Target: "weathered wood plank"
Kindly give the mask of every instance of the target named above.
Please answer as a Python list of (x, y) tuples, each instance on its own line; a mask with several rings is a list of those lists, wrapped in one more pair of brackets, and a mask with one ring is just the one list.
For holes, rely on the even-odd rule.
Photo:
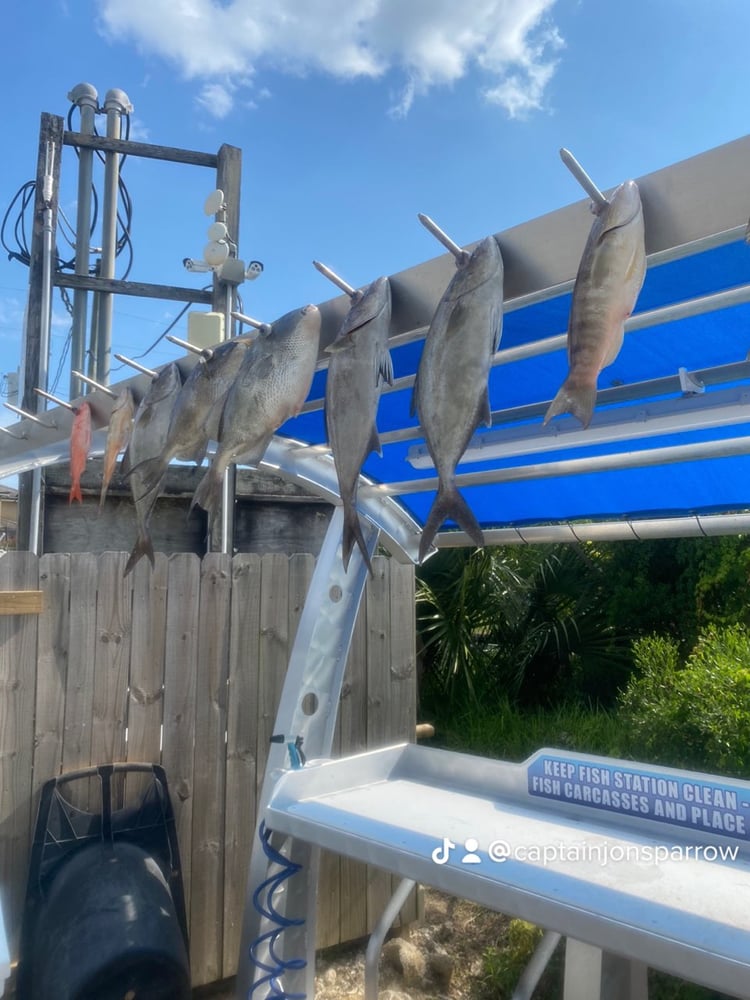
[[(356, 622), (346, 669), (339, 710), (338, 726), (341, 735), (340, 756), (347, 756), (367, 750), (367, 599), (363, 594)], [(350, 859), (340, 858), (340, 925), (336, 933), (341, 940), (355, 940), (367, 935), (367, 865)]]
[(34, 813), (38, 804), (38, 793), (43, 783), (61, 773), (65, 710), (65, 694), (67, 683), (70, 618), (69, 606), (70, 584), (70, 556), (62, 554), (44, 555), (39, 562), (39, 579), (44, 591), (46, 609), (39, 618), (35, 729), (32, 802)]
[[(128, 716), (127, 761), (141, 763), (161, 763), (161, 726), (163, 719), (164, 696), (163, 692), (168, 570), (168, 559), (163, 553), (156, 553), (154, 569), (147, 560), (141, 560), (132, 572), (132, 625)], [(143, 775), (134, 774), (127, 777), (126, 802), (133, 805), (151, 784), (151, 779)]]
[(30, 590), (28, 591), (6, 591), (0, 592), (0, 615), (25, 614), (40, 614), (43, 609), (43, 590)]
[[(12, 959), (17, 957), (21, 917), (27, 871), (31, 823), (31, 802), (36, 665), (38, 620), (36, 616), (12, 616), (0, 618), (0, 883), (3, 887), (2, 898), (3, 914)], [(38, 561), (36, 556), (25, 552), (9, 552), (0, 559), (0, 589), (38, 589)]]
[(161, 763), (161, 726), (163, 719), (164, 693), (163, 695), (169, 560), (163, 553), (156, 553), (153, 570), (147, 560), (141, 560), (133, 571), (132, 637), (131, 648), (127, 759), (132, 762)]
[(56, 272), (53, 281), (54, 286), (76, 289), (149, 298), (197, 303), (211, 305), (211, 294), (200, 289), (141, 282), (135, 282), (112, 278), (105, 278)]
[(199, 645), (197, 666), (192, 854), (191, 951), (191, 969), (194, 986), (213, 982), (221, 978), (223, 957), (224, 863), (225, 742), (227, 719), (227, 686), (229, 655), (232, 568), (230, 555), (212, 553), (203, 558), (202, 564), (199, 621)]
[(223, 974), (227, 978), (236, 974), (249, 861), (256, 823), (257, 741), (261, 560), (256, 554), (235, 555), (232, 565), (232, 583), (226, 759)]
[[(69, 629), (68, 666), (65, 697), (65, 717), (62, 752), (62, 770), (65, 773), (87, 767), (92, 763), (92, 732), (95, 658), (97, 645), (96, 618), (99, 560), (93, 554), (71, 554), (70, 559), (70, 599), (71, 617)], [(74, 782), (66, 791), (66, 795), (78, 808), (87, 808), (89, 804), (89, 790)]]
[(71, 146), (117, 152), (127, 155), (158, 159), (207, 167), (217, 167), (218, 158), (216, 154), (140, 142), (124, 139), (116, 139), (104, 136), (86, 134), (69, 131), (63, 133), (63, 144)]
[[(390, 596), (389, 601), (390, 626), (389, 630), (390, 644), (389, 688), (387, 696), (387, 742), (415, 741), (417, 691), (416, 682), (415, 612), (414, 567), (410, 564), (400, 564), (395, 560), (390, 560), (389, 569)], [(401, 908), (399, 920), (401, 924), (407, 924), (422, 918), (422, 892), (418, 885)], [(394, 892), (400, 881), (400, 877), (392, 876), (392, 888)]]
[(289, 561), (286, 555), (271, 554), (263, 556), (261, 566), (260, 625), (259, 655), (257, 775), (258, 792), (262, 784), (269, 747), (288, 662), (290, 647), (288, 601)]
[[(385, 557), (380, 556), (373, 558), (373, 577), (369, 580), (366, 591), (368, 636), (367, 647), (367, 747), (373, 749), (386, 745), (388, 741), (388, 706), (390, 659), (390, 638), (389, 566)], [(373, 930), (391, 896), (391, 875), (368, 865), (367, 904), (368, 931)]]
[[(126, 738), (132, 611), (131, 592), (131, 578), (122, 576), (127, 559), (124, 552), (107, 552), (98, 557), (99, 571), (97, 589), (96, 647), (95, 654), (91, 753), (93, 765), (126, 760)], [(111, 785), (114, 805), (122, 805), (123, 786), (120, 778)], [(92, 804), (92, 808), (99, 807), (98, 797)]]
[(191, 912), (191, 881), (195, 714), (196, 675), (198, 651), (198, 624), (200, 593), (200, 560), (192, 554), (176, 554), (169, 559), (165, 667), (164, 714), (162, 760), (166, 773), (175, 816), (185, 892), (186, 912)]

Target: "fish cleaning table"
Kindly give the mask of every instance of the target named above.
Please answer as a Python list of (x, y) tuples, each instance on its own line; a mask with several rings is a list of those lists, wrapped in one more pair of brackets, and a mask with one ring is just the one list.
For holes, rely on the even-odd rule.
[[(407, 877), (495, 910), (533, 922), (640, 967), (644, 991), (646, 965), (739, 996), (750, 996), (750, 860), (747, 844), (750, 815), (750, 784), (682, 771), (542, 749), (524, 764), (513, 764), (406, 744), (338, 760), (318, 761), (280, 776), (266, 811), (266, 824), (273, 830)], [(583, 996), (647, 996), (632, 984), (624, 991), (588, 992), (567, 982), (565, 995), (583, 1000)]]

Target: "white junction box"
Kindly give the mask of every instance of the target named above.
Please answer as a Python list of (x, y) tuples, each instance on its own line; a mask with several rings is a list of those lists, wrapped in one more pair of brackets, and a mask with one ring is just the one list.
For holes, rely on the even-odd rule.
[(205, 312), (191, 311), (188, 315), (188, 342), (201, 349), (214, 346), (223, 340), (224, 332), (224, 315), (220, 312)]

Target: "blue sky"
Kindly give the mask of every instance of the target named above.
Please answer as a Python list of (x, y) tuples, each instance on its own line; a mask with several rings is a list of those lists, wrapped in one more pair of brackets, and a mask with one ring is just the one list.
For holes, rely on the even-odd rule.
[[(101, 102), (110, 87), (125, 89), (133, 105), (132, 137), (143, 141), (215, 152), (223, 141), (243, 148), (240, 257), (264, 261), (265, 273), (242, 290), (245, 311), (268, 322), (307, 301), (320, 302), (337, 293), (310, 265), (321, 258), (355, 286), (414, 265), (443, 251), (416, 221), (417, 211), (429, 214), (461, 244), (580, 200), (582, 193), (558, 159), (559, 146), (569, 147), (604, 189), (740, 137), (748, 132), (750, 5), (741, 0), (510, 0), (276, 0), (272, 6), (244, 0), (30, 0), (6, 16), (6, 45), (0, 73), (3, 82), (5, 150), (0, 163), (0, 204), (3, 214), (20, 186), (34, 175), (40, 112), (68, 115), (68, 90), (83, 80), (96, 86)], [(202, 205), (214, 182), (210, 170), (129, 159), (122, 173), (134, 203), (132, 280), (201, 287), (205, 277), (185, 272), (182, 257), (200, 257), (208, 222)], [(135, 356), (156, 341), (180, 308), (174, 303), (118, 298), (114, 307), (113, 349)], [(0, 255), (0, 339), (4, 374), (19, 365), (27, 269)], [(54, 301), (51, 376), (55, 374), (70, 328), (58, 295)], [(75, 219), (76, 162), (69, 148), (64, 155), (61, 205), (69, 219)], [(163, 341), (145, 360), (155, 366), (177, 355), (178, 349)], [(67, 396), (67, 374), (56, 389)], [(185, 320), (172, 332), (186, 336)]]

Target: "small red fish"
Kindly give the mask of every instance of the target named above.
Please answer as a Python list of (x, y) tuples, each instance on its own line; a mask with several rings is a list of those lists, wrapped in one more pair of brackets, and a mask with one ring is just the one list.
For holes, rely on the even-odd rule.
[(70, 455), (71, 487), (69, 497), (69, 505), (74, 499), (82, 503), (82, 497), (80, 485), (81, 476), (85, 468), (91, 444), (91, 413), (89, 404), (85, 402), (74, 408), (74, 418), (71, 432), (70, 445)]

